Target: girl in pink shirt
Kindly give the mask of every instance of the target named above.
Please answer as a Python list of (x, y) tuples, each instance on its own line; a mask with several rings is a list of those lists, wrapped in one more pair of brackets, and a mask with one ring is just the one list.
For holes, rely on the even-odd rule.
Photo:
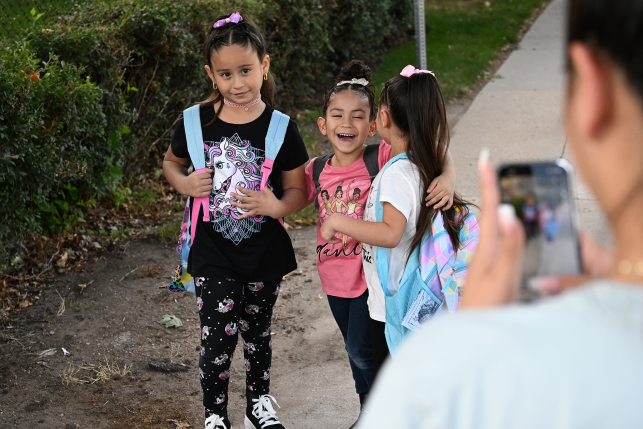
[[(370, 68), (360, 61), (353, 60), (342, 69), (334, 86), (326, 93), (322, 116), (317, 120), (320, 131), (327, 136), (335, 152), (312, 160), (305, 169), (308, 204), (315, 202), (319, 208), (319, 218), (317, 242), (317, 266), (323, 290), (327, 295), (330, 308), (343, 336), (356, 388), (362, 407), (371, 388), (375, 377), (374, 367), (378, 367), (385, 356), (374, 356), (372, 343), (385, 341), (383, 331), (371, 339), (373, 333), (379, 333), (379, 326), (372, 332), (367, 302), (368, 293), (362, 265), (362, 244), (353, 238), (338, 233), (337, 238), (341, 240), (341, 245), (330, 244), (323, 240), (319, 232), (324, 220), (336, 212), (357, 219), (362, 219), (372, 180), (391, 157), (391, 146), (386, 144), (365, 145), (366, 137), (372, 137), (376, 132), (375, 118), (377, 114)], [(455, 170), (450, 154), (443, 172), (429, 187), (428, 203), (437, 208), (447, 208), (451, 206), (455, 184)]]

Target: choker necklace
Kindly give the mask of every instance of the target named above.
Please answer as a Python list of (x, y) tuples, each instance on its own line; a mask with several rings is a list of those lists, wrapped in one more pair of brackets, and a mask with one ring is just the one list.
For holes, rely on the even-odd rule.
[(232, 107), (238, 108), (242, 108), (246, 111), (248, 111), (249, 107), (253, 106), (260, 102), (261, 100), (261, 95), (258, 95), (260, 96), (256, 99), (246, 104), (239, 104), (231, 102), (224, 98), (223, 100), (225, 105)]

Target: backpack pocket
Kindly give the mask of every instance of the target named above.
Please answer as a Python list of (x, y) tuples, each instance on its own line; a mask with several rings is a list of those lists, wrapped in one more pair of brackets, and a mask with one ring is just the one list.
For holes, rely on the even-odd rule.
[(411, 331), (418, 329), (422, 323), (427, 321), (440, 314), (442, 302), (425, 282), (422, 278), (420, 269), (416, 269), (414, 274), (405, 279), (394, 296), (385, 296), (386, 316), (385, 334), (390, 353), (393, 355), (405, 336)]
[(194, 278), (187, 272), (188, 258), (191, 245), (191, 234), (190, 197), (187, 197), (183, 220), (179, 237), (179, 244), (175, 250), (181, 255), (181, 264), (175, 270), (172, 282), (166, 286), (162, 286), (173, 292), (181, 292), (186, 291), (195, 294)]

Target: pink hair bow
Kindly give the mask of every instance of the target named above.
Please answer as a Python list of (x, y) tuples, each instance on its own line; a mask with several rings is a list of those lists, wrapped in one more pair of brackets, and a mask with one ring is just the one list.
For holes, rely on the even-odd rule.
[(405, 77), (409, 77), (413, 75), (414, 74), (423, 73), (427, 73), (433, 75), (435, 78), (435, 74), (431, 71), (425, 70), (415, 69), (413, 65), (409, 65), (404, 68), (400, 74), (401, 75)]
[(237, 24), (244, 19), (242, 17), (238, 12), (234, 12), (236, 13), (231, 14), (228, 18), (222, 19), (214, 23), (213, 28), (218, 28), (227, 24), (228, 23), (232, 22), (236, 24)]

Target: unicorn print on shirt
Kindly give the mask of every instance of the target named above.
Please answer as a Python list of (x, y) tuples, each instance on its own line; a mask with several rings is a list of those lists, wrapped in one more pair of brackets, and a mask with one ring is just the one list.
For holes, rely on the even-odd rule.
[[(252, 147), (249, 140), (243, 140), (235, 133), (232, 137), (222, 137), (220, 142), (204, 142), (205, 151), (206, 167), (213, 169), (212, 183), (213, 187), (209, 200), (209, 209), (215, 230), (238, 245), (244, 239), (261, 230), (261, 225), (266, 220), (264, 216), (259, 216), (243, 219), (238, 218), (248, 211), (233, 206), (231, 202), (238, 202), (231, 194), (233, 192), (238, 193), (236, 187), (240, 186), (252, 190), (259, 191), (262, 177), (261, 170), (265, 157), (263, 150)], [(268, 182), (267, 186), (272, 189)]]

